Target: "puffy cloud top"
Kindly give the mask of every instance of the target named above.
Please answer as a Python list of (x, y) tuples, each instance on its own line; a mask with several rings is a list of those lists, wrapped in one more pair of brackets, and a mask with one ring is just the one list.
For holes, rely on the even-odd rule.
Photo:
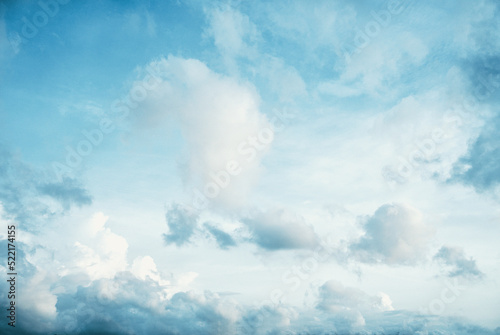
[(282, 210), (271, 210), (266, 212), (258, 213), (251, 217), (242, 220), (250, 229), (252, 233), (252, 241), (262, 248), (267, 250), (294, 249), (313, 248), (318, 245), (318, 238), (312, 227), (308, 225), (300, 218), (292, 215), (281, 209)]
[(371, 216), (366, 219), (364, 226), (365, 234), (355, 243), (350, 246), (350, 250), (360, 261), (370, 263), (384, 263), (392, 265), (415, 264), (423, 255), (426, 249), (427, 243), (432, 235), (432, 229), (422, 219), (422, 214), (417, 210), (407, 205), (401, 204), (388, 204), (382, 206)]

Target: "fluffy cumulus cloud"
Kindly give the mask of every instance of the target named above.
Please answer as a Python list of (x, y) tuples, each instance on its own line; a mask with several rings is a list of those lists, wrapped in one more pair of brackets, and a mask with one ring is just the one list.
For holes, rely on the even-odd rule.
[(319, 288), (319, 300), (317, 308), (342, 317), (350, 321), (353, 325), (362, 326), (366, 323), (362, 313), (369, 313), (387, 311), (393, 310), (391, 299), (388, 295), (382, 292), (375, 296), (371, 296), (360, 290), (355, 288), (344, 287), (341, 283), (334, 281), (328, 281)]
[(325, 283), (319, 288), (320, 294), (320, 300), (317, 307), (334, 313), (344, 309), (363, 310), (373, 310), (384, 311), (393, 310), (391, 299), (387, 294), (383, 293), (373, 296), (371, 296), (358, 289), (350, 287), (345, 287), (341, 283), (332, 280)]
[(81, 287), (75, 294), (59, 296), (57, 306), (59, 312), (57, 320), (62, 330), (69, 333), (110, 334), (226, 334), (234, 333), (234, 325), (227, 307), (222, 305), (217, 296), (210, 293), (197, 295), (192, 293), (178, 292), (167, 300), (163, 288), (153, 281), (140, 280), (127, 272), (120, 273), (111, 280), (101, 280), (93, 282), (89, 287)]
[(239, 334), (360, 334), (461, 334), (486, 334), (490, 335), (497, 334), (493, 331), (473, 324), (469, 324), (458, 318), (424, 315), (402, 310), (396, 310), (392, 305), (390, 297), (382, 292), (372, 295), (355, 288), (345, 286), (334, 280), (330, 280), (317, 288), (316, 309), (311, 309), (294, 307), (285, 305), (266, 305), (255, 308), (249, 308), (243, 312), (238, 324)]
[(453, 277), (480, 278), (484, 275), (479, 269), (477, 265), (475, 260), (471, 257), (467, 257), (463, 249), (458, 247), (442, 246), (439, 250), (434, 256), (434, 259), (449, 269), (448, 276)]
[[(127, 241), (121, 236), (114, 233), (108, 228), (104, 227), (109, 218), (102, 213), (96, 213), (90, 220), (88, 225), (80, 230), (82, 235), (76, 239), (72, 246), (72, 250), (64, 257), (68, 263), (70, 259), (74, 259), (75, 269), (80, 270), (85, 268), (85, 272), (89, 277), (91, 281), (100, 278), (110, 278), (116, 273), (126, 268), (127, 264), (126, 255), (128, 247)], [(65, 267), (63, 273), (71, 273), (73, 269)]]
[[(24, 292), (18, 302), (18, 312), (26, 322), (19, 323), (18, 334), (70, 333), (75, 334), (270, 334), (328, 333), (357, 334), (361, 332), (368, 334), (390, 334), (403, 331), (412, 334), (437, 334), (449, 332), (456, 334), (493, 334), (493, 332), (478, 326), (462, 323), (454, 319), (442, 317), (424, 316), (396, 310), (389, 296), (382, 292), (369, 294), (357, 288), (345, 286), (336, 280), (330, 280), (316, 287), (317, 293), (313, 307), (299, 307), (285, 304), (249, 306), (208, 291), (198, 292), (190, 288), (190, 283), (196, 276), (191, 273), (181, 274), (168, 278), (158, 269), (153, 258), (149, 256), (136, 257), (132, 262), (128, 262), (128, 243), (123, 237), (112, 232), (106, 225), (108, 218), (102, 213), (97, 213), (86, 221), (78, 224), (76, 230), (66, 228), (64, 241), (55, 242), (46, 235), (40, 237), (22, 231), (23, 241), (17, 242), (22, 270), (18, 290)], [(53, 253), (54, 243), (59, 243), (58, 249), (65, 252)], [(0, 273), (6, 276), (7, 268), (0, 264)], [(3, 235), (0, 245), (6, 247), (7, 240)], [(7, 290), (7, 283), (3, 280), (0, 286), (3, 290)], [(0, 331), (9, 331), (3, 322), (0, 326)], [(2, 219), (2, 224), (11, 224), (8, 220)], [(7, 308), (3, 299), (0, 307)]]
[(258, 175), (261, 158), (269, 147), (274, 135), (273, 130), (265, 115), (259, 112), (260, 97), (252, 85), (214, 72), (199, 60), (178, 58), (171, 56), (154, 62), (149, 65), (162, 80), (142, 104), (139, 121), (157, 125), (166, 119), (175, 120), (179, 122), (187, 147), (188, 157), (183, 164), (183, 176), (188, 184), (196, 187), (194, 194), (201, 203), (223, 203), (228, 206), (241, 204)]
[[(10, 291), (7, 258), (9, 226), (16, 225), (16, 332), (0, 321), (0, 334), (228, 334), (241, 335), (312, 334), (499, 335), (500, 268), (498, 191), (500, 182), (500, 3), (496, 0), (284, 1), (95, 1), (91, 5), (83, 1), (0, 1), (0, 78), (0, 133), (0, 254), (0, 292)], [(83, 138), (89, 145), (71, 176), (53, 180), (45, 167)], [(0, 307), (5, 313), (10, 300), (1, 297)]]
[(264, 212), (260, 212), (242, 220), (248, 227), (252, 233), (251, 241), (260, 247), (266, 250), (295, 249), (308, 249), (313, 248), (318, 245), (319, 240), (312, 226), (308, 225), (303, 219), (282, 209), (270, 210)]
[[(51, 239), (49, 232), (39, 236), (23, 231), (16, 232), (20, 238), (16, 243), (19, 261), (17, 267), (23, 270), (19, 275), (17, 290), (24, 292), (16, 299), (18, 313), (26, 315), (25, 322), (19, 323), (20, 332), (44, 334), (50, 332), (115, 334), (142, 333), (154, 334), (203, 333), (210, 329), (209, 334), (226, 333), (232, 318), (231, 313), (226, 311), (226, 305), (222, 305), (215, 294), (197, 294), (188, 292), (190, 283), (196, 278), (196, 273), (181, 273), (168, 279), (158, 269), (151, 256), (136, 257), (130, 265), (127, 257), (128, 244), (124, 237), (114, 233), (106, 227), (107, 217), (101, 213), (97, 213), (85, 222), (78, 223), (76, 227), (64, 227), (65, 241)], [(11, 225), (12, 221), (0, 218), (2, 225)], [(7, 248), (6, 236), (2, 236), (1, 244)], [(3, 264), (0, 269), (5, 277), (7, 269)], [(186, 322), (197, 317), (199, 322)], [(3, 299), (2, 308), (6, 305)], [(4, 323), (1, 329), (6, 330)]]
[(388, 204), (382, 206), (371, 216), (365, 219), (363, 228), (365, 232), (361, 238), (350, 246), (350, 250), (353, 256), (363, 262), (372, 263), (385, 263), (391, 265), (403, 265), (415, 264), (425, 253), (428, 241), (432, 234), (432, 230), (428, 224), (423, 220), (422, 215), (419, 211), (407, 205), (401, 204)]

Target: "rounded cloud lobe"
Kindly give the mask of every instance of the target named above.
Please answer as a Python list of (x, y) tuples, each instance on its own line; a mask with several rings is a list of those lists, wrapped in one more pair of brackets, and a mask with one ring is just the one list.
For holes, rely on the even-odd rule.
[(313, 228), (305, 223), (301, 218), (292, 215), (282, 210), (271, 210), (266, 212), (257, 214), (242, 221), (248, 226), (251, 231), (252, 235), (251, 241), (266, 250), (295, 249), (311, 249), (318, 245), (319, 240)]
[[(170, 56), (153, 62), (149, 66), (162, 81), (142, 103), (142, 107), (136, 117), (138, 122), (150, 125), (159, 125), (172, 118), (179, 122), (188, 152), (188, 157), (183, 168), (183, 176), (188, 184), (195, 187), (213, 202), (234, 205), (240, 204), (254, 183), (259, 173), (259, 163), (269, 143), (262, 143), (258, 136), (265, 131), (272, 131), (270, 124), (264, 114), (259, 112), (260, 97), (252, 85), (213, 72), (203, 63), (194, 59), (184, 59)], [(268, 142), (267, 137), (263, 142)]]
[(432, 231), (430, 227), (423, 222), (421, 213), (417, 210), (407, 205), (399, 204), (389, 204), (381, 206), (372, 216), (368, 217), (364, 225), (365, 234), (356, 242), (350, 246), (350, 250), (353, 255), (362, 262), (371, 263), (385, 263), (391, 265), (405, 265), (414, 264), (421, 259), (422, 255), (426, 248), (428, 240), (432, 235)]
[(333, 314), (340, 318), (347, 320), (355, 326), (365, 326), (365, 321), (363, 314), (370, 314), (377, 312), (389, 311), (394, 310), (390, 297), (384, 293), (380, 293), (375, 296), (372, 296), (358, 289), (354, 288), (345, 287), (337, 281), (331, 280), (322, 285), (319, 289), (319, 300), (317, 308)]

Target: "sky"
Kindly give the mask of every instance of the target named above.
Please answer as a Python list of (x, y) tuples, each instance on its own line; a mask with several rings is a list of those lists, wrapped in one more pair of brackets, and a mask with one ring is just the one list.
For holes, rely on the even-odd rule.
[[(0, 221), (2, 334), (484, 334), (500, 334), (500, 83), (500, 3), (494, 0), (280, 1), (196, 0), (146, 1), (8, 0), (0, 2)], [(9, 232), (14, 225), (16, 257), (15, 298), (7, 298), (11, 285), (8, 265)], [(7, 316), (15, 302), (15, 324)]]

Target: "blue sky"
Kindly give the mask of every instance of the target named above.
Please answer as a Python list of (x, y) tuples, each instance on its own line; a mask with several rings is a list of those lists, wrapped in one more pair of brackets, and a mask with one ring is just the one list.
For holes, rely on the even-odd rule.
[[(497, 1), (271, 1), (104, 1), (96, 2), (45, 0), (38, 1), (4, 1), (0, 6), (0, 200), (1, 243), (7, 250), (7, 226), (16, 224), (19, 271), (16, 330), (2, 322), (1, 331), (14, 334), (333, 334), (498, 334), (500, 327), (500, 250), (499, 169), (500, 9)], [(2, 263), (0, 271), (7, 278), (7, 267)]]

